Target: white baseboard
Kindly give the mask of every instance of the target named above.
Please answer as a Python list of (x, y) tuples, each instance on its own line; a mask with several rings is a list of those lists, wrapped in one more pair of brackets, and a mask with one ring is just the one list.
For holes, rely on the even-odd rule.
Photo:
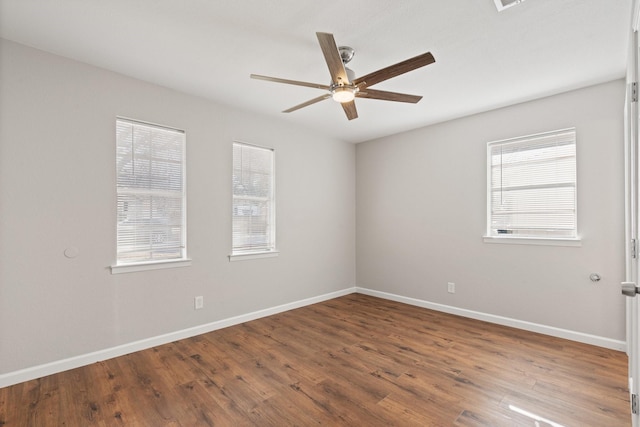
[(261, 310), (153, 337), (94, 352), (44, 364), (0, 375), (0, 388), (68, 370), (142, 350), (239, 324), (350, 294), (355, 292), (421, 307), (466, 317), (576, 341), (621, 351), (626, 351), (626, 342), (528, 322), (474, 311), (379, 291), (358, 287), (353, 287), (338, 291)]
[(626, 352), (627, 348), (626, 342), (564, 329), (539, 324), (480, 312), (455, 307), (427, 301), (369, 289), (360, 287), (356, 287), (356, 292), (368, 295), (421, 307), (469, 318), (543, 334), (602, 347)]
[(24, 369), (0, 375), (0, 388), (57, 373), (142, 350), (198, 335), (272, 315), (343, 296), (355, 292), (357, 288), (353, 287), (334, 292), (281, 305), (193, 327), (129, 343), (106, 349)]

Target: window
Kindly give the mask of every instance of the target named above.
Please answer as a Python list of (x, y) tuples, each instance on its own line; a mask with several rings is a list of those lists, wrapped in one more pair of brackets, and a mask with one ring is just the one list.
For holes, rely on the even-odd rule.
[(575, 129), (568, 129), (489, 143), (488, 148), (488, 226), (487, 237), (509, 239), (520, 238), (577, 240), (576, 142)]
[(243, 143), (233, 142), (233, 170), (232, 179), (233, 191), (232, 214), (232, 253), (230, 259), (234, 257), (238, 259), (276, 254), (275, 241), (274, 153), (272, 149), (260, 147)]
[(116, 124), (117, 151), (116, 156), (117, 192), (117, 266), (150, 263), (186, 260), (186, 205), (185, 182), (185, 135), (184, 131), (123, 119), (117, 119)]

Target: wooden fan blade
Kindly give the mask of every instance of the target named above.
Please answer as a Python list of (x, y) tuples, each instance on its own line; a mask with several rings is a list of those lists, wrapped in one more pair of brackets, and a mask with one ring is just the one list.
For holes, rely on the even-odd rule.
[(283, 111), (283, 113), (289, 113), (305, 107), (321, 101), (329, 98), (333, 95), (329, 94), (326, 94), (310, 100), (295, 106)]
[(353, 83), (357, 85), (364, 83), (365, 88), (389, 79), (400, 75), (435, 62), (433, 55), (429, 52), (423, 54), (368, 74), (359, 78), (355, 79)]
[(330, 87), (327, 85), (312, 83), (300, 81), (284, 79), (266, 76), (254, 74), (249, 75), (252, 79), (256, 79), (274, 82), (278, 83), (282, 83), (300, 86), (310, 87), (320, 89), (326, 90), (330, 90)]
[(423, 98), (421, 96), (406, 94), (370, 89), (367, 88), (362, 91), (356, 93), (356, 97), (375, 99), (390, 101), (402, 102), (411, 103), (415, 103), (419, 102)]
[(341, 104), (346, 115), (349, 121), (357, 118), (358, 116), (356, 106), (354, 101), (348, 101), (350, 102), (341, 103)]
[(317, 32), (316, 34), (330, 72), (331, 78), (333, 83), (346, 85), (350, 84), (343, 62), (334, 38), (332, 34), (328, 33)]

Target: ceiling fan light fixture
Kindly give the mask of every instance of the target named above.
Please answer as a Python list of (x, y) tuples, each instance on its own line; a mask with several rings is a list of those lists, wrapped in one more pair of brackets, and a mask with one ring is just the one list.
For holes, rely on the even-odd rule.
[(339, 86), (332, 89), (332, 97), (336, 102), (343, 103), (350, 102), (355, 99), (355, 95), (356, 89), (352, 87), (346, 86)]

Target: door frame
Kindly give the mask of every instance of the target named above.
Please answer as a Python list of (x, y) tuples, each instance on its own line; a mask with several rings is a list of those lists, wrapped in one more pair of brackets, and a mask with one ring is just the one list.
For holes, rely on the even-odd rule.
[[(638, 156), (639, 149), (638, 140), (639, 123), (638, 98), (638, 87), (637, 87), (640, 56), (638, 52), (639, 42), (638, 26), (640, 22), (640, 0), (633, 0), (633, 14), (631, 24), (629, 41), (627, 75), (627, 89), (625, 99), (625, 227), (625, 281), (638, 285), (638, 273), (640, 261), (638, 251), (638, 216), (639, 212), (638, 201), (640, 196), (638, 192), (640, 185), (638, 178), (640, 176)], [(639, 298), (626, 298), (626, 330), (627, 352), (629, 363), (628, 374), (629, 378), (630, 410), (633, 427), (640, 427), (640, 420), (638, 396), (640, 389), (640, 344), (639, 331), (640, 307)]]

